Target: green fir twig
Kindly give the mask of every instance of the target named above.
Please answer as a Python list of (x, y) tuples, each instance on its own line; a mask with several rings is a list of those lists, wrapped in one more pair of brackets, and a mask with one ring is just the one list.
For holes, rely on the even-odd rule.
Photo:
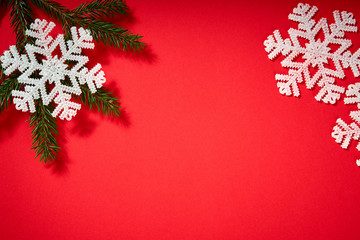
[(30, 127), (32, 127), (32, 131), (31, 133), (33, 141), (31, 149), (35, 149), (36, 157), (40, 156), (40, 161), (44, 161), (45, 164), (47, 161), (52, 162), (56, 159), (58, 152), (61, 148), (59, 146), (56, 138), (59, 134), (57, 125), (56, 120), (51, 114), (54, 107), (50, 104), (47, 106), (43, 105), (42, 101), (40, 100), (36, 102), (36, 111), (30, 115)]
[(12, 103), (12, 98), (11, 94), (12, 90), (19, 90), (21, 87), (17, 80), (19, 73), (14, 73), (12, 74), (7, 78), (6, 79), (2, 72), (3, 69), (1, 67), (0, 71), (1, 71), (2, 78), (1, 76), (2, 81), (0, 85), (0, 114), (8, 108)]
[(112, 116), (117, 117), (121, 114), (120, 108), (121, 110), (122, 108), (120, 105), (120, 100), (108, 90), (106, 88), (102, 87), (98, 89), (96, 93), (91, 93), (91, 92), (87, 85), (84, 85), (80, 86), (82, 93), (81, 95), (77, 96), (74, 97), (79, 100), (90, 108), (90, 110), (93, 108), (97, 109), (98, 112), (104, 114), (108, 116)]
[(94, 19), (85, 17), (82, 19), (77, 19), (78, 25), (89, 30), (96, 41), (102, 41), (105, 45), (118, 48), (126, 51), (130, 49), (135, 52), (141, 51), (145, 45), (141, 40), (142, 36), (133, 34), (129, 31), (125, 29), (120, 27), (116, 27), (114, 24), (106, 22), (102, 20)]
[(27, 28), (34, 20), (30, 7), (27, 5), (26, 1), (20, 0), (10, 0), (9, 5), (11, 9), (10, 15), (11, 21), (11, 25), (14, 29), (14, 31), (16, 34), (16, 44), (18, 48), (23, 47), (27, 41), (28, 43), (28, 36), (24, 35)]
[[(84, 14), (81, 9), (72, 11), (70, 11), (60, 4), (52, 1), (44, 0), (29, 0), (35, 5), (46, 12), (47, 14), (56, 19), (63, 25), (65, 30), (68, 31), (70, 25), (78, 26), (89, 29), (95, 41), (101, 41), (107, 46), (116, 47), (125, 51), (129, 49), (136, 52), (142, 50), (146, 44), (141, 42), (142, 36), (133, 34), (128, 30), (121, 27), (118, 27), (111, 23), (99, 19), (95, 19), (96, 14)], [(110, 15), (123, 8), (122, 14), (126, 13), (125, 8), (121, 7), (126, 3), (117, 0), (107, 1), (100, 1), (101, 2), (112, 2), (105, 4), (90, 4), (89, 8), (98, 6), (98, 15), (102, 16), (101, 12), (108, 10), (107, 6), (114, 6), (118, 4), (118, 10), (110, 10)], [(101, 10), (101, 6), (106, 7)]]
[(30, 2), (31, 2), (37, 7), (48, 14), (49, 16), (54, 18), (58, 20), (62, 25), (64, 25), (68, 24), (68, 16), (70, 12), (69, 10), (59, 3), (54, 1), (46, 0), (30, 0)]
[(102, 18), (112, 16), (118, 14), (126, 15), (129, 10), (129, 9), (124, 1), (120, 0), (111, 1), (107, 0), (103, 1), (94, 0), (82, 4), (80, 5), (76, 8), (71, 11), (71, 14), (75, 17), (79, 18), (83, 17), (98, 18)]

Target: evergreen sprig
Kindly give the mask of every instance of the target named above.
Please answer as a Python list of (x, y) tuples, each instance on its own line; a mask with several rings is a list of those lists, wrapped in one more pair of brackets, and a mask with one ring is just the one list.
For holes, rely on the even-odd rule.
[(80, 86), (82, 93), (81, 95), (77, 96), (74, 97), (79, 100), (90, 108), (90, 110), (93, 108), (97, 109), (97, 111), (108, 116), (113, 116), (118, 117), (121, 113), (120, 109), (123, 109), (120, 105), (120, 100), (107, 89), (103, 87), (99, 88), (95, 94), (91, 93), (90, 89), (85, 85), (81, 85), (83, 86)]
[(69, 10), (59, 3), (54, 1), (48, 0), (30, 0), (32, 3), (40, 9), (44, 11), (50, 16), (58, 20), (62, 25), (66, 24), (67, 18), (70, 12)]
[(94, 0), (93, 1), (87, 2), (80, 5), (76, 8), (71, 11), (72, 15), (78, 18), (84, 17), (97, 18), (102, 18), (118, 14), (126, 15), (129, 9), (124, 1), (120, 0), (115, 1), (105, 0), (102, 1)]
[[(17, 77), (18, 79), (19, 75), (18, 73), (14, 73), (9, 76), (10, 77), (5, 78), (3, 74), (3, 73), (1, 73), (3, 81), (1, 82), (0, 87), (0, 113), (1, 113), (10, 106), (11, 103), (12, 105), (12, 100), (11, 91), (14, 90), (18, 90), (22, 87), (21, 86), (18, 82)], [(2, 68), (1, 67), (1, 72), (2, 72)]]
[[(77, 8), (72, 11), (69, 10), (62, 5), (53, 1), (45, 0), (30, 0), (33, 4), (47, 13), (47, 14), (56, 19), (61, 23), (66, 31), (68, 31), (70, 26), (78, 26), (89, 29), (95, 41), (101, 41), (106, 45), (112, 47), (116, 47), (123, 50), (128, 50), (128, 48), (133, 51), (138, 52), (144, 48), (145, 44), (141, 42), (142, 36), (133, 34), (128, 30), (97, 18), (106, 15), (112, 15), (118, 12), (122, 14), (127, 14), (127, 10), (128, 8), (124, 2), (117, 0), (93, 1), (88, 4), (86, 4), (78, 9)], [(92, 13), (85, 13), (85, 9), (94, 10)]]
[[(83, 4), (72, 10), (67, 9), (62, 5), (54, 1), (46, 0), (1, 0), (0, 4), (9, 6), (10, 11), (11, 23), (17, 38), (17, 47), (19, 52), (23, 52), (26, 43), (33, 43), (35, 39), (29, 38), (25, 35), (25, 31), (34, 20), (30, 6), (27, 2), (31, 2), (36, 7), (42, 10), (62, 24), (66, 39), (69, 39), (71, 26), (76, 26), (88, 29), (92, 35), (95, 41), (101, 41), (106, 45), (125, 50), (131, 50), (137, 52), (143, 49), (145, 44), (141, 42), (142, 36), (132, 34), (129, 30), (117, 26), (104, 20), (103, 18), (117, 14), (127, 15), (129, 9), (123, 0), (103, 0), (97, 1), (93, 0)], [(32, 137), (33, 141), (32, 146), (36, 153), (36, 157), (40, 155), (40, 161), (51, 162), (55, 160), (60, 149), (56, 138), (59, 134), (58, 128), (56, 120), (51, 114), (54, 108), (53, 103), (45, 106), (39, 98), (35, 104), (36, 112), (30, 114), (29, 122), (32, 129)], [(121, 113), (121, 108), (119, 99), (107, 89), (103, 87), (99, 89), (93, 95), (87, 85), (81, 85), (82, 94), (74, 98), (89, 106), (90, 110), (94, 107), (99, 112), (108, 116), (118, 117)], [(4, 111), (12, 102), (12, 98), (11, 94), (12, 90), (19, 90), (23, 87), (17, 80), (20, 75), (18, 71), (6, 77), (0, 63), (0, 113)]]
[(106, 46), (116, 47), (125, 51), (129, 48), (136, 52), (142, 50), (145, 44), (139, 40), (143, 37), (138, 35), (133, 35), (130, 31), (125, 29), (121, 27), (117, 27), (113, 24), (102, 20), (85, 17), (77, 20), (78, 25), (89, 30), (96, 41), (102, 41)]
[(28, 36), (25, 35), (25, 32), (30, 23), (34, 21), (30, 7), (27, 5), (26, 1), (20, 0), (10, 0), (9, 5), (11, 9), (10, 15), (11, 21), (11, 25), (14, 29), (14, 31), (16, 34), (16, 44), (18, 48), (20, 48), (25, 45), (26, 42), (28, 42)]
[(30, 127), (32, 127), (32, 131), (31, 133), (33, 141), (31, 149), (35, 149), (36, 157), (40, 156), (40, 161), (49, 162), (56, 160), (57, 155), (60, 148), (57, 141), (56, 136), (59, 135), (57, 123), (55, 118), (50, 114), (54, 108), (50, 103), (48, 106), (43, 105), (42, 101), (38, 100), (36, 103), (36, 112), (31, 113), (29, 121), (30, 121)]

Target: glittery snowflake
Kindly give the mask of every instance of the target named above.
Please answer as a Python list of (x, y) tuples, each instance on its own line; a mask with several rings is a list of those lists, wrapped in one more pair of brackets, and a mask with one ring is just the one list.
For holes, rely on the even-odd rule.
[[(265, 48), (269, 58), (272, 59), (280, 55), (286, 56), (281, 62), (282, 67), (289, 69), (287, 74), (276, 74), (277, 85), (281, 94), (287, 95), (300, 96), (298, 84), (304, 82), (308, 89), (312, 89), (317, 85), (320, 89), (318, 93), (314, 98), (318, 101), (333, 104), (337, 102), (345, 91), (345, 88), (335, 84), (335, 79), (343, 79), (345, 76), (344, 69), (350, 68), (354, 76), (358, 77), (360, 73), (359, 69), (360, 65), (360, 49), (353, 53), (348, 50), (352, 44), (351, 40), (345, 38), (346, 32), (357, 32), (356, 20), (354, 19), (353, 14), (345, 11), (340, 12), (338, 11), (333, 11), (334, 23), (329, 25), (324, 17), (316, 22), (313, 18), (318, 9), (314, 6), (307, 4), (299, 3), (297, 7), (289, 14), (288, 18), (293, 21), (298, 23), (298, 29), (289, 28), (288, 33), (290, 38), (283, 39), (279, 31), (275, 30), (264, 42)], [(323, 32), (324, 38), (320, 38), (319, 34)], [(306, 44), (302, 44), (305, 40)]]
[[(5, 75), (9, 75), (15, 71), (19, 71), (21, 73), (18, 79), (19, 83), (23, 84), (23, 90), (12, 90), (13, 101), (17, 110), (35, 112), (35, 101), (40, 98), (44, 105), (54, 102), (55, 108), (52, 113), (53, 117), (70, 120), (80, 110), (81, 105), (71, 100), (72, 95), (81, 95), (81, 90), (80, 85), (86, 84), (92, 93), (96, 92), (106, 80), (100, 64), (95, 65), (90, 71), (85, 65), (89, 60), (88, 56), (81, 55), (82, 49), (94, 49), (93, 39), (89, 31), (82, 28), (71, 27), (71, 32), (72, 40), (65, 41), (64, 36), (60, 33), (54, 40), (49, 34), (56, 25), (52, 22), (48, 22), (44, 20), (37, 19), (30, 25), (30, 29), (26, 30), (26, 35), (35, 39), (35, 44), (26, 44), (24, 54), (19, 54), (15, 46), (11, 46), (0, 58)], [(61, 56), (53, 54), (58, 47), (61, 52)]]

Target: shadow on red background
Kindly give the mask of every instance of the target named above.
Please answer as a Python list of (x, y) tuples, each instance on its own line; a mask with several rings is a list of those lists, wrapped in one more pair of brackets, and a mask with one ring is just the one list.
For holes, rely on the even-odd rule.
[(24, 122), (29, 118), (29, 114), (28, 113), (24, 113), (15, 109), (14, 105), (10, 105), (5, 111), (1, 112), (0, 117), (0, 127), (1, 125), (0, 132), (0, 142), (6, 141), (6, 138), (14, 135), (14, 131), (19, 125), (20, 124), (28, 124)]
[(1, 2), (0, 5), (0, 23), (1, 23), (6, 15), (7, 11), (8, 11), (6, 6), (2, 6)]

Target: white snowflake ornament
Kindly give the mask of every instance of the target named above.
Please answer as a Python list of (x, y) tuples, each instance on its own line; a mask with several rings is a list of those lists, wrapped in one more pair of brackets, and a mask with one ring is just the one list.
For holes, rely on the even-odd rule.
[[(334, 104), (339, 100), (341, 95), (345, 92), (345, 88), (335, 84), (336, 78), (341, 79), (345, 77), (344, 68), (350, 68), (356, 78), (360, 75), (360, 49), (353, 54), (348, 49), (353, 44), (351, 40), (345, 38), (345, 32), (357, 32), (356, 20), (354, 19), (353, 14), (345, 11), (341, 12), (337, 11), (333, 12), (335, 22), (329, 25), (324, 17), (317, 22), (313, 18), (315, 14), (318, 10), (316, 6), (311, 6), (308, 4), (299, 3), (297, 7), (293, 9), (293, 13), (289, 14), (288, 18), (293, 21), (298, 23), (298, 29), (289, 28), (288, 33), (290, 38), (283, 39), (279, 31), (275, 30), (264, 42), (265, 48), (269, 58), (272, 59), (282, 54), (285, 58), (281, 63), (282, 67), (289, 69), (287, 74), (276, 74), (277, 85), (281, 94), (286, 95), (300, 96), (298, 84), (304, 82), (308, 89), (313, 89), (316, 85), (321, 88), (314, 99), (327, 103)], [(299, 38), (305, 39), (307, 43), (301, 45)], [(323, 40), (318, 37), (321, 32), (325, 35)], [(335, 67), (329, 67), (330, 60)], [(331, 45), (336, 47), (336, 50), (332, 50)], [(312, 68), (316, 73), (311, 73)]]
[[(11, 46), (0, 58), (5, 75), (9, 75), (17, 70), (21, 73), (17, 81), (25, 86), (22, 90), (12, 90), (13, 101), (17, 110), (35, 112), (35, 100), (40, 99), (45, 106), (54, 101), (56, 107), (52, 113), (53, 117), (70, 120), (75, 116), (81, 105), (70, 100), (72, 95), (81, 95), (81, 90), (80, 85), (87, 84), (91, 92), (95, 93), (102, 85), (106, 80), (100, 64), (95, 65), (90, 71), (85, 65), (89, 60), (88, 56), (81, 55), (82, 49), (94, 49), (93, 39), (89, 31), (82, 28), (71, 27), (71, 31), (72, 39), (65, 42), (63, 34), (59, 34), (54, 40), (49, 34), (56, 25), (52, 22), (48, 22), (44, 20), (37, 19), (30, 25), (30, 29), (26, 30), (26, 35), (35, 39), (35, 45), (30, 44), (26, 44), (25, 48), (26, 54), (19, 54), (15, 46)], [(58, 46), (61, 51), (61, 56), (53, 55), (54, 51)], [(66, 64), (69, 60), (76, 65)], [(36, 57), (41, 55), (41, 59)]]

